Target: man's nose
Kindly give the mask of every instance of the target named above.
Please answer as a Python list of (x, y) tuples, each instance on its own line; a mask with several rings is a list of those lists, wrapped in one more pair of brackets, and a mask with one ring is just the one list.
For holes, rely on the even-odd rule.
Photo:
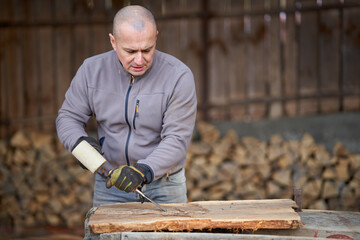
[(143, 63), (143, 59), (142, 52), (140, 51), (138, 52), (137, 52), (134, 60), (137, 65), (142, 65)]

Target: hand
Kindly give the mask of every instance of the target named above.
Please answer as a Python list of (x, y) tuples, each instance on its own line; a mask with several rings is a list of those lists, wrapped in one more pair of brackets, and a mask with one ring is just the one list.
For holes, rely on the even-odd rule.
[(113, 186), (116, 188), (129, 193), (135, 191), (135, 189), (141, 185), (145, 180), (144, 175), (141, 171), (136, 168), (132, 166), (122, 166), (117, 169), (109, 171), (109, 177), (106, 184), (106, 187), (109, 188)]

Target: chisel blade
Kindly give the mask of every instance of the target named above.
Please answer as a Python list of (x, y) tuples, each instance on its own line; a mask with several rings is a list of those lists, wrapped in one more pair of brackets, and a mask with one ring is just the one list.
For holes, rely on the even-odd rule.
[(143, 193), (138, 189), (136, 189), (136, 192), (149, 201), (155, 205), (162, 210), (162, 211), (167, 212), (167, 210), (151, 199)]

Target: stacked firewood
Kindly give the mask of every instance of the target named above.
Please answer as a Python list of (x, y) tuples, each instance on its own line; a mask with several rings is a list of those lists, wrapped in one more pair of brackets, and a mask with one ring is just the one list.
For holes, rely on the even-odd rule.
[(302, 208), (360, 211), (360, 154), (351, 154), (341, 143), (335, 144), (332, 154), (326, 151), (324, 145), (317, 145), (314, 140), (309, 134), (304, 134), (300, 141), (286, 141), (279, 135), (273, 135), (267, 143), (253, 137), (244, 137), (239, 140), (236, 131), (230, 130), (225, 136), (221, 137), (220, 132), (212, 125), (201, 122), (197, 124), (197, 131), (200, 137), (200, 141), (193, 141), (189, 147), (186, 170), (188, 195), (190, 201), (207, 200), (260, 199), (269, 198), (292, 198), (293, 189), (302, 189)]
[[(302, 201), (304, 208), (360, 211), (360, 154), (352, 154), (340, 143), (334, 146), (333, 153), (327, 152), (324, 146), (316, 144), (314, 140), (309, 134), (305, 134), (299, 141), (285, 141), (280, 135), (274, 135), (267, 143), (253, 137), (244, 137), (240, 139), (235, 131), (231, 130), (224, 136), (212, 125), (203, 122), (199, 122), (196, 129), (200, 139), (192, 141), (189, 148), (186, 165), (187, 184), (189, 201), (208, 200), (229, 200), (279, 198), (291, 198), (293, 188), (301, 189), (303, 194)], [(78, 166), (77, 162), (74, 158), (62, 145), (54, 135), (35, 132), (19, 131), (8, 141), (0, 140), (0, 226), (14, 226), (19, 229), (23, 227), (45, 225), (75, 227), (82, 226), (86, 213), (92, 207), (92, 199), (94, 175)]]
[(0, 166), (0, 182), (1, 186), (0, 199), (0, 221), (2, 226), (11, 226), (18, 230), (24, 227), (44, 225), (61, 226), (73, 227), (82, 225), (85, 218), (86, 213), (90, 208), (92, 204), (92, 196), (93, 176), (91, 173), (80, 168), (75, 160), (71, 155), (59, 142), (55, 136), (36, 132), (31, 132), (19, 131), (12, 137), (8, 143), (2, 140), (0, 143), (0, 154), (2, 160)]

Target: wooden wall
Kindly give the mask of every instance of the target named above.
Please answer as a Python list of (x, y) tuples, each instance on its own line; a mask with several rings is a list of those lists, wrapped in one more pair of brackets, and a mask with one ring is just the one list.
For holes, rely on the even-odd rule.
[(192, 69), (195, 76), (198, 98), (198, 119), (217, 121), (229, 120), (244, 121), (252, 121), (265, 118), (291, 117), (351, 111), (360, 112), (360, 2), (353, 0), (298, 0), (144, 0), (140, 1), (100, 0), (0, 0), (0, 137), (9, 136), (19, 128), (29, 128), (47, 131), (54, 131), (54, 122), (65, 93), (77, 69), (85, 58), (111, 49), (107, 34), (111, 32), (113, 16), (120, 7), (130, 4), (140, 4), (151, 9), (157, 19), (159, 32), (158, 49), (174, 55), (183, 61)]

